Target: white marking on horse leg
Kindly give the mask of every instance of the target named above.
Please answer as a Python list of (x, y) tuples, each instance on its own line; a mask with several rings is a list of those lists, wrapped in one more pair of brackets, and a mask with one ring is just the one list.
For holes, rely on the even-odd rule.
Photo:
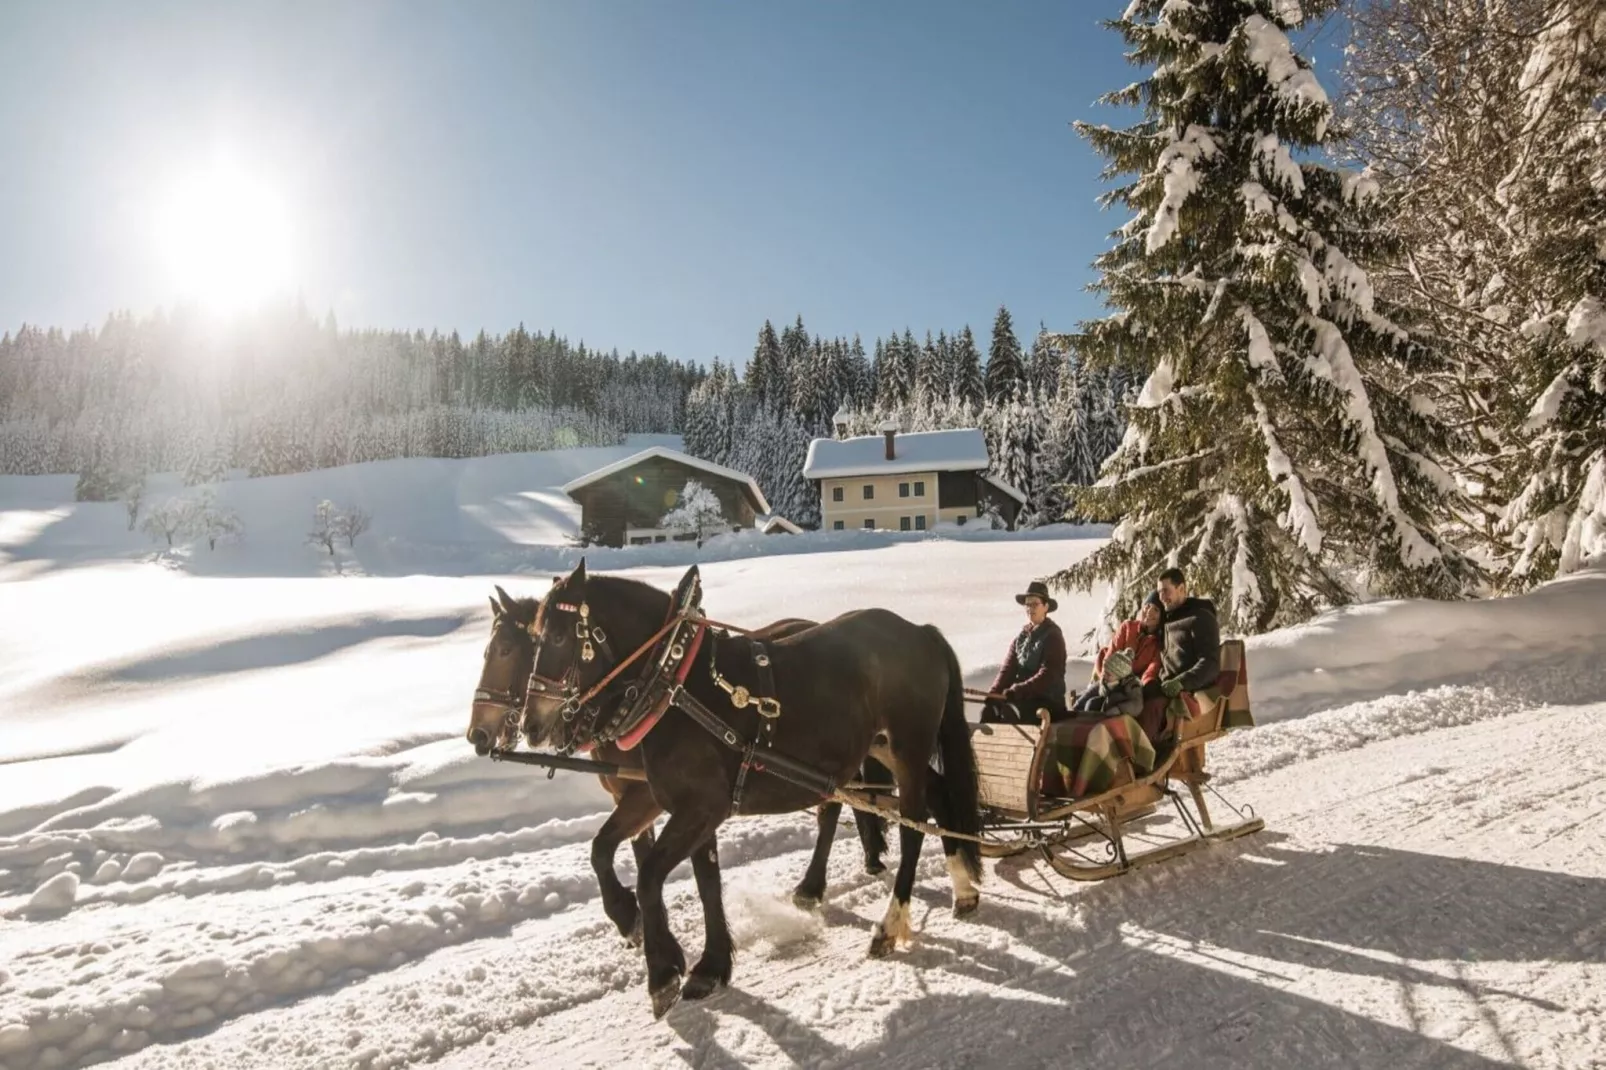
[(955, 904), (977, 899), (979, 895), (969, 875), (966, 867), (960, 855), (956, 853), (947, 856), (946, 863), (953, 884)]
[(906, 944), (912, 940), (909, 905), (905, 903), (901, 903), (894, 897), (890, 902), (887, 912), (882, 922), (881, 929), (887, 939), (890, 946), (894, 947), (901, 943)]

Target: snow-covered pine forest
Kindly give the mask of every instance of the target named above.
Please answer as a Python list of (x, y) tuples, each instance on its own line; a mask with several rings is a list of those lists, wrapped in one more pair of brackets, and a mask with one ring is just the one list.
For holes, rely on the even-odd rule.
[(1028, 496), (1020, 523), (1029, 526), (1073, 518), (1066, 495), (1070, 485), (1089, 484), (1123, 435), (1125, 406), (1133, 391), (1131, 378), (1120, 370), (1093, 372), (1068, 345), (1040, 329), (1029, 352), (1024, 352), (1007, 308), (999, 308), (984, 355), (970, 327), (917, 341), (909, 329), (875, 341), (872, 357), (859, 338), (824, 340), (809, 335), (800, 317), (779, 333), (766, 321), (743, 373), (720, 362), (688, 398), (684, 439), (689, 453), (754, 475), (775, 511), (804, 526), (816, 526), (820, 519), (818, 493), (801, 475), (810, 439), (832, 435), (841, 417), (849, 435), (871, 434), (881, 422), (894, 419), (905, 432), (979, 426), (984, 431), (995, 474)]
[(98, 332), (24, 327), (0, 338), (0, 474), (76, 473), (82, 500), (112, 500), (135, 493), (147, 473), (177, 471), (192, 485), (211, 483), (233, 468), (252, 476), (285, 474), (366, 461), (415, 456), (460, 457), (617, 443), (629, 433), (684, 433), (689, 452), (754, 474), (777, 512), (807, 527), (818, 522), (818, 502), (801, 473), (809, 440), (829, 433), (838, 410), (852, 411), (851, 430), (860, 434), (890, 415), (910, 430), (983, 426), (1001, 476), (1032, 497), (1026, 523), (1060, 519), (1066, 510), (1060, 484), (1090, 482), (1121, 436), (1123, 375), (1091, 374), (1044, 332), (1024, 355), (1006, 309), (1000, 309), (985, 359), (969, 327), (917, 343), (910, 329), (876, 342), (872, 361), (860, 341), (809, 337), (800, 318), (778, 335), (767, 323), (743, 379), (716, 357), (711, 372), (694, 362), (600, 352), (522, 327), (498, 337), (482, 332), (466, 344), (454, 333), (349, 331), (288, 308), (223, 330), (181, 314), (143, 318), (114, 314)]
[[(1436, 0), (1346, 5), (1334, 0), (1134, 0), (1112, 26), (1143, 77), (1103, 98), (1127, 124), (1075, 124), (1106, 165), (1106, 205), (1128, 210), (1095, 268), (1109, 315), (1081, 325), (1072, 342), (1091, 367), (1142, 379), (1126, 435), (1093, 486), (1072, 491), (1073, 509), (1119, 525), (1107, 546), (1053, 578), (1063, 588), (1112, 583), (1111, 613), (1130, 616), (1163, 565), (1184, 565), (1194, 585), (1215, 594), (1227, 628), (1250, 634), (1306, 620), (1322, 609), (1374, 596), (1457, 598), (1522, 587), (1574, 569), (1606, 547), (1606, 0)], [(1340, 14), (1350, 20), (1347, 59), (1332, 97), (1290, 39)]]
[(693, 362), (598, 351), (522, 327), (495, 337), (483, 332), (465, 343), (456, 333), (340, 330), (331, 318), (319, 321), (299, 308), (281, 308), (227, 325), (182, 312), (142, 318), (117, 313), (98, 330), (64, 331), (25, 326), (0, 338), (0, 474), (77, 473), (83, 500), (115, 498), (147, 472), (181, 472), (188, 484), (205, 484), (236, 468), (252, 476), (285, 474), (372, 460), (417, 456), (460, 458), (490, 454), (616, 444), (629, 432), (664, 433), (680, 430), (686, 393), (707, 374)]

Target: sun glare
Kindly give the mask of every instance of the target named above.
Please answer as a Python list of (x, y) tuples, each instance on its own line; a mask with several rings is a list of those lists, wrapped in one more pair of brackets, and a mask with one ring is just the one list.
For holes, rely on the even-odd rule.
[(242, 311), (289, 290), (292, 280), (291, 219), (283, 201), (270, 186), (233, 167), (219, 165), (193, 175), (176, 188), (156, 219), (156, 241), (177, 298), (223, 314)]

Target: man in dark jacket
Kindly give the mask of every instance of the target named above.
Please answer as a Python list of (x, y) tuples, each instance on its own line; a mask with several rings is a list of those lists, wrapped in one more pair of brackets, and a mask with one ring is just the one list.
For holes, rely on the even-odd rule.
[(1146, 694), (1163, 694), (1169, 699), (1184, 691), (1197, 691), (1214, 685), (1219, 675), (1219, 627), (1213, 602), (1208, 599), (1190, 596), (1184, 576), (1180, 569), (1170, 568), (1159, 574), (1157, 591), (1164, 606), (1160, 677)]
[(990, 693), (999, 697), (989, 702), (980, 716), (983, 722), (1038, 723), (1037, 709), (1048, 709), (1053, 720), (1065, 718), (1067, 646), (1062, 631), (1047, 615), (1057, 609), (1057, 601), (1049, 596), (1046, 584), (1033, 580), (1026, 592), (1015, 595), (1016, 601), (1027, 609), (1027, 623), (1011, 644), (1004, 663), (989, 689)]

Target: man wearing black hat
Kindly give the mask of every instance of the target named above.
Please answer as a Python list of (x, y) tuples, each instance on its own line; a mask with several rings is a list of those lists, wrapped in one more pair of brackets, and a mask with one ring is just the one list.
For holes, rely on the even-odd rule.
[(1050, 596), (1044, 582), (1032, 581), (1025, 592), (1015, 595), (1016, 602), (1026, 608), (1027, 623), (1011, 644), (1004, 663), (988, 690), (994, 697), (983, 710), (981, 718), (983, 722), (1038, 723), (1038, 710), (1047, 709), (1055, 721), (1065, 717), (1067, 647), (1061, 628), (1047, 616), (1057, 609), (1057, 601)]

